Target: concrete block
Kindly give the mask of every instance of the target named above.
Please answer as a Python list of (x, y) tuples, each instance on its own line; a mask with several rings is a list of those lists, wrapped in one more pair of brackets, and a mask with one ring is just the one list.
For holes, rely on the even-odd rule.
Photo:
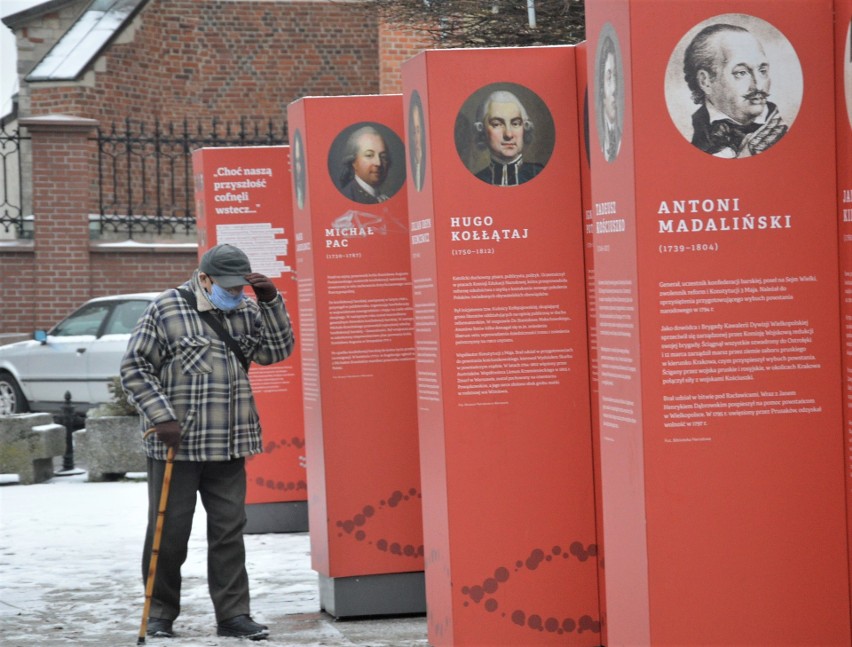
[(64, 455), (66, 446), (65, 439), (66, 431), (64, 426), (53, 423), (50, 413), (29, 413), (0, 417), (0, 473), (18, 474), (20, 484), (29, 484), (43, 482), (53, 477), (53, 463), (55, 457)]
[(139, 416), (107, 416), (102, 417), (87, 418), (85, 428), (75, 433), (75, 455), (79, 463), (88, 470), (88, 481), (101, 481), (122, 476), (128, 472), (146, 472), (146, 458), (143, 448)]

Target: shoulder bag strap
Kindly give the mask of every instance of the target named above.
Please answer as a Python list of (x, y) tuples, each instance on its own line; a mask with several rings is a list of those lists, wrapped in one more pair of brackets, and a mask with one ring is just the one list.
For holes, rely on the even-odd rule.
[(190, 291), (180, 288), (176, 289), (192, 308), (196, 310), (200, 318), (207, 323), (234, 354), (240, 362), (246, 372), (248, 371), (250, 363), (245, 356), (236, 340), (231, 336), (225, 328), (210, 311), (201, 312), (197, 310), (197, 300), (194, 294)]

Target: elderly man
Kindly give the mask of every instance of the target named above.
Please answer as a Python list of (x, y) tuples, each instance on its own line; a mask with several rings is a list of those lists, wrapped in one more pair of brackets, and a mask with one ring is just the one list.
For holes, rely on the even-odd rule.
[(713, 24), (701, 30), (687, 47), (684, 58), (684, 77), (691, 91), (694, 102), (702, 106), (692, 115), (693, 131), (692, 145), (717, 157), (738, 158), (759, 154), (779, 141), (788, 130), (776, 105), (768, 101), (771, 85), (770, 66), (762, 46), (756, 37), (745, 28), (729, 24)]
[(344, 148), (343, 171), (341, 178), (341, 190), (344, 195), (354, 201), (364, 204), (375, 204), (385, 201), (389, 197), (381, 191), (381, 186), (387, 178), (391, 160), (384, 138), (373, 126), (368, 125), (356, 129), (348, 138)]
[[(242, 531), (245, 524), (246, 456), (262, 452), (261, 429), (248, 375), (249, 362), (266, 365), (283, 360), (293, 351), (294, 338), (283, 299), (267, 277), (252, 270), (245, 252), (224, 243), (207, 250), (193, 276), (179, 288), (166, 290), (148, 306), (133, 330), (121, 366), (121, 381), (129, 399), (141, 413), (144, 429), (153, 429), (144, 442), (147, 459), (149, 495), (148, 526), (143, 553), (143, 577), (147, 577), (168, 449), (176, 449), (147, 627), (149, 636), (172, 637), (174, 620), (180, 614), (181, 566), (185, 560), (195, 507), (199, 495), (207, 513), (208, 583), (218, 625), (216, 634), (257, 640), (267, 638), (268, 628), (252, 620)], [(257, 298), (257, 302), (243, 295), (244, 286), (251, 286)]]
[(525, 146), (532, 142), (534, 126), (525, 108), (517, 97), (509, 91), (495, 91), (488, 96), (479, 107), (475, 124), (477, 145), (481, 148), (487, 148), (490, 156), (488, 165), (476, 173), (477, 178), (492, 185), (501, 186), (515, 186), (528, 181), (537, 175), (543, 168), (542, 164), (524, 161), (523, 154)]

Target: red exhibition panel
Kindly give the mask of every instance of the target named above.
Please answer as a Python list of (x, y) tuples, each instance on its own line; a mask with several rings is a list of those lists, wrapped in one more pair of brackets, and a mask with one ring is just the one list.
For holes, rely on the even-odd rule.
[(293, 154), (294, 205), (305, 386), (304, 400), (312, 562), (314, 570), (330, 578), (423, 571), (423, 556), (410, 273), (401, 96), (306, 97), (288, 106), (289, 131)]
[(407, 61), (402, 68), (410, 168), (408, 190), (414, 299), (429, 640), (433, 645), (600, 645), (592, 443), (590, 418), (575, 62), (573, 47), (539, 48), (428, 51)]
[(595, 285), (593, 234), (594, 221), (591, 192), (589, 83), (587, 77), (587, 44), (583, 42), (576, 47), (577, 92), (580, 145), (579, 151), (583, 223), (584, 255), (586, 278), (586, 309), (588, 333), (591, 417), (595, 481), (595, 496), (596, 530), (598, 541), (598, 583), (601, 612), (601, 644), (606, 645), (605, 579), (603, 570), (605, 563), (605, 540), (603, 536), (603, 526), (600, 472), (601, 467), (600, 452), (599, 385), (601, 368), (599, 362), (596, 316), (597, 308)]
[(847, 455), (847, 513), (849, 533), (850, 569), (852, 569), (852, 0), (835, 0), (835, 63), (836, 95), (838, 182), (837, 186), (838, 218), (841, 236), (841, 283), (843, 290), (842, 308), (843, 334), (843, 378), (845, 409), (845, 440)]
[(590, 84), (594, 263), (600, 360), (600, 408), (608, 645), (773, 644), (847, 645), (850, 641), (849, 584), (844, 471), (835, 169), (835, 123), (826, 108), (834, 104), (832, 2), (801, 0), (714, 2), (591, 0), (587, 3), (588, 69)]
[(269, 277), (285, 300), (297, 340), (295, 351), (286, 361), (268, 366), (252, 364), (249, 375), (263, 430), (264, 452), (247, 459), (247, 504), (305, 501), (307, 497), (306, 476), (304, 464), (304, 436), (301, 369), (298, 349), (299, 327), (298, 305), (294, 272), (295, 258), (291, 187), (289, 173), (289, 148), (285, 146), (263, 147), (205, 148), (193, 152), (197, 230), (199, 238), (199, 257), (213, 245), (225, 243), (233, 244), (247, 253), (253, 270)]

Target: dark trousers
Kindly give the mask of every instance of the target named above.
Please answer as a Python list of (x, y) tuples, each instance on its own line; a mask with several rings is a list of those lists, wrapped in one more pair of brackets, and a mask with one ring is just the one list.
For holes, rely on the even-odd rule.
[[(246, 485), (245, 459), (241, 458), (225, 462), (174, 462), (159, 551), (157, 570), (149, 616), (172, 620), (180, 614), (181, 568), (187, 557), (187, 547), (198, 494), (207, 513), (208, 583), (217, 623), (250, 612), (249, 586), (245, 563), (243, 529), (246, 522), (245, 509)], [(143, 582), (147, 580), (150, 559), (166, 462), (149, 458), (147, 462), (149, 511), (148, 524), (142, 560)]]

